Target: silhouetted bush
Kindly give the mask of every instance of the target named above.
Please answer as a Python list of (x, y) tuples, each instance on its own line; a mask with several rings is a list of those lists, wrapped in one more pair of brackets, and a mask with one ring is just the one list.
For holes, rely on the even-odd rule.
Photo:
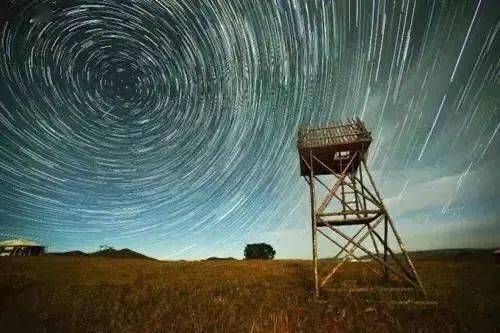
[(245, 259), (273, 259), (276, 253), (276, 252), (271, 245), (264, 243), (259, 243), (255, 244), (247, 244), (245, 248), (244, 253)]

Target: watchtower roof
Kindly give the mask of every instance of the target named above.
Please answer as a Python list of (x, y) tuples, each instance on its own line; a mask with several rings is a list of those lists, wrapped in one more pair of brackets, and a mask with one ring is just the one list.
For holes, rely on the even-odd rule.
[(363, 141), (364, 142), (371, 141), (371, 134), (367, 130), (362, 121), (358, 119), (349, 119), (344, 122), (335, 122), (319, 127), (301, 127), (299, 130), (299, 148), (309, 148), (347, 144)]
[[(357, 152), (360, 154), (365, 155), (371, 142), (371, 134), (360, 119), (348, 119), (342, 122), (338, 121), (319, 127), (300, 127), (298, 137), (298, 148), (301, 159), (301, 176), (309, 175), (309, 169), (305, 161), (309, 162), (310, 154), (316, 158), (313, 162), (314, 174), (323, 174), (340, 173), (342, 169), (342, 165), (345, 166), (353, 154)], [(356, 170), (359, 164), (358, 160), (352, 163), (352, 170)], [(323, 163), (319, 163), (316, 159), (320, 159)]]

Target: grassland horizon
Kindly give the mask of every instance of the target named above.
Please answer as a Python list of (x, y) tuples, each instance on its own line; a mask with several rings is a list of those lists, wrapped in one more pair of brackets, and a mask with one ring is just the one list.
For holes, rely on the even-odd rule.
[[(391, 306), (388, 300), (405, 300), (414, 295), (359, 295), (352, 293), (340, 294), (323, 292), (319, 300), (312, 296), (311, 263), (307, 260), (226, 260), (170, 261), (97, 257), (45, 256), (41, 257), (14, 257), (0, 258), (0, 327), (7, 332), (317, 332), (402, 331), (437, 332), (478, 331), (487, 332), (500, 330), (500, 291), (498, 287), (500, 268), (492, 259), (479, 256), (470, 260), (453, 260), (448, 257), (436, 258), (416, 258), (416, 264), (429, 294), (429, 298), (438, 302), (437, 307)], [(360, 263), (347, 263), (331, 286), (347, 288), (363, 285), (373, 285), (379, 282)]]
[[(237, 255), (222, 257), (224, 256), (209, 256), (198, 258), (172, 258), (158, 257), (144, 254), (139, 251), (127, 248), (117, 249), (110, 247), (104, 250), (86, 252), (76, 249), (61, 251), (51, 251), (44, 254), (47, 256), (65, 256), (78, 257), (82, 256), (99, 257), (148, 259), (152, 259), (160, 261), (170, 261), (174, 262), (179, 261), (222, 260), (245, 260), (245, 255), (237, 256)], [(452, 260), (468, 260), (490, 262), (494, 261), (494, 252), (496, 248), (486, 247), (482, 248), (474, 247), (463, 247), (461, 248), (438, 248), (409, 251), (409, 255), (414, 258), (429, 260), (441, 260), (445, 259)], [(285, 260), (310, 261), (312, 258), (304, 257), (281, 257), (277, 256), (272, 260)], [(327, 260), (332, 258), (327, 256), (318, 258), (321, 260)], [(370, 259), (368, 255), (363, 255), (359, 258), (366, 259)], [(401, 256), (403, 252), (395, 252), (396, 256)]]

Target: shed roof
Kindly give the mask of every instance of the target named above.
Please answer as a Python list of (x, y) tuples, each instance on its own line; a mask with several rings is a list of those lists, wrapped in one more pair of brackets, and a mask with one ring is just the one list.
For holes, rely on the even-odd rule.
[(0, 241), (0, 246), (40, 246), (39, 244), (30, 240), (22, 239), (12, 239), (8, 240)]

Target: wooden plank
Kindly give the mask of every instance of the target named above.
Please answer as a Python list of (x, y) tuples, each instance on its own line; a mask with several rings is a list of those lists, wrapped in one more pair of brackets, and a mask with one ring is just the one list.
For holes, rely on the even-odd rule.
[(416, 290), (415, 288), (401, 287), (374, 287), (368, 288), (332, 288), (324, 289), (330, 292), (339, 293), (380, 293), (401, 292), (415, 292)]
[(374, 301), (374, 303), (385, 304), (383, 305), (392, 306), (415, 306), (430, 307), (434, 307), (438, 306), (438, 302), (434, 301), (420, 300), (407, 300), (405, 301)]
[(365, 217), (349, 219), (337, 220), (324, 220), (319, 218), (317, 223), (318, 227), (337, 226), (353, 225), (357, 225), (368, 224), (373, 221), (381, 215), (376, 215), (372, 217)]
[(324, 213), (318, 215), (322, 217), (333, 216), (349, 215), (353, 215), (370, 214), (381, 214), (384, 212), (381, 210), (346, 210), (342, 212), (338, 212)]

